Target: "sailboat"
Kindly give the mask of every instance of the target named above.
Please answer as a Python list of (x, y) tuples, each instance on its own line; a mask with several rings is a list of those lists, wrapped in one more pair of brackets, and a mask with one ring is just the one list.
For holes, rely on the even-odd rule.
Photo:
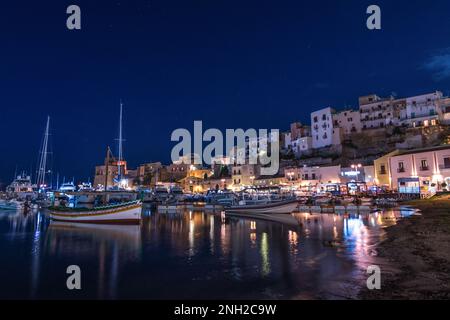
[(40, 151), (40, 155), (39, 159), (38, 168), (36, 179), (36, 184), (39, 192), (42, 192), (48, 188), (46, 176), (52, 172), (47, 168), (48, 154), (50, 153), (48, 152), (49, 138), (50, 116), (47, 116), (46, 128), (44, 134), (42, 143)]
[(120, 105), (119, 126), (119, 135), (118, 139), (116, 139), (118, 142), (118, 148), (117, 171), (117, 175), (114, 179), (115, 184), (117, 184), (111, 189), (116, 190), (125, 190), (128, 186), (128, 180), (124, 178), (125, 168), (125, 162), (123, 159), (123, 144), (122, 146), (123, 141), (124, 141), (122, 132), (123, 112), (123, 106), (122, 101), (120, 101)]
[[(126, 224), (131, 223), (135, 224), (140, 223), (141, 220), (142, 204), (140, 200), (123, 203), (110, 205), (105, 205), (89, 209), (85, 208), (51, 207), (49, 209), (52, 220), (88, 223), (115, 223)], [(123, 165), (122, 156), (122, 102), (120, 108), (119, 144), (119, 158), (117, 162), (118, 170), (118, 175), (115, 181), (122, 181), (122, 173), (121, 166)], [(109, 166), (111, 165), (112, 152), (108, 146), (105, 165), (104, 204), (106, 201), (108, 189)]]

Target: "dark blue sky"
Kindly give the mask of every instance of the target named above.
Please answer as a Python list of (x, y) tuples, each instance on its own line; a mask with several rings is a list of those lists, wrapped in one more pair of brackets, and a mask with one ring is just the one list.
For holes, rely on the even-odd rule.
[[(440, 89), (448, 94), (450, 87), (450, 1), (440, 1), (330, 1), (193, 0), (49, 1), (41, 0), (3, 3), (0, 12), (0, 124), (1, 146), (0, 181), (9, 183), (16, 167), (26, 169), (36, 166), (39, 146), (47, 114), (51, 116), (54, 169), (64, 176), (81, 180), (93, 175), (95, 165), (102, 162), (107, 145), (114, 145), (117, 136), (119, 99), (123, 99), (125, 106), (124, 115), (125, 155), (131, 166), (150, 161), (170, 161), (170, 133), (177, 128), (192, 128), (193, 120), (204, 120), (204, 127), (233, 128), (288, 128), (289, 123), (299, 120), (309, 124), (309, 112), (322, 107), (332, 106), (338, 109), (346, 105), (356, 106), (358, 96), (373, 93), (385, 95), (395, 92), (401, 97)], [(365, 27), (366, 7), (376, 3), (382, 8), (382, 31), (370, 31)], [(82, 12), (82, 31), (66, 30), (66, 7), (71, 4), (80, 5)]]

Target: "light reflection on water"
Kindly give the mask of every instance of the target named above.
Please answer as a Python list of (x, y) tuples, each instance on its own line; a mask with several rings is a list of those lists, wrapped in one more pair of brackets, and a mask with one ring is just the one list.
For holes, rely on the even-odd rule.
[[(143, 214), (145, 219), (141, 225), (99, 225), (68, 223), (50, 221), (43, 212), (27, 214), (0, 212), (0, 247), (2, 258), (0, 298), (99, 298), (103, 299), (126, 298), (176, 299), (215, 298), (329, 298), (354, 297), (359, 287), (366, 283), (360, 278), (366, 267), (374, 261), (376, 243), (383, 238), (383, 228), (395, 224), (397, 220), (413, 214), (411, 210), (393, 210), (368, 214), (322, 214), (300, 213), (272, 218), (284, 223), (251, 219), (226, 218), (223, 213), (182, 212), (160, 214), (145, 208)], [(82, 271), (82, 290), (78, 292), (65, 289), (67, 265), (78, 264)]]

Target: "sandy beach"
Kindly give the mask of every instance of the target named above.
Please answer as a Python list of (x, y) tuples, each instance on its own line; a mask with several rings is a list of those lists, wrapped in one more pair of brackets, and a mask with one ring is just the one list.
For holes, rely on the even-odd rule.
[(386, 273), (382, 273), (382, 289), (370, 291), (366, 289), (361, 292), (360, 299), (450, 299), (450, 195), (440, 197), (428, 200), (419, 200), (405, 203), (421, 210), (421, 215), (402, 220), (395, 225), (386, 229), (387, 234), (386, 239), (380, 245), (378, 249), (378, 255), (391, 263), (399, 271)]

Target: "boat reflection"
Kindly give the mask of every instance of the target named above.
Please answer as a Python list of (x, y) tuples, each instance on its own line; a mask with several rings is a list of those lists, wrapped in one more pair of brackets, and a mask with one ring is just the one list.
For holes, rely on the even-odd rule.
[[(0, 279), (5, 290), (0, 292), (0, 297), (30, 298), (99, 298), (192, 299), (343, 298), (353, 298), (365, 282), (362, 278), (368, 264), (373, 264), (376, 254), (376, 244), (383, 239), (384, 228), (415, 212), (408, 208), (363, 214), (326, 214), (294, 213), (290, 215), (273, 215), (256, 218), (227, 217), (222, 213), (208, 213), (196, 211), (184, 211), (169, 213), (158, 213), (144, 207), (142, 225), (101, 225), (51, 221), (41, 212), (27, 216), (14, 214), (0, 215), (0, 233), (8, 242), (0, 243), (0, 247), (10, 257), (0, 272)], [(83, 280), (81, 292), (68, 291), (65, 285), (67, 277), (66, 268), (71, 265), (77, 265), (81, 268)]]
[[(44, 255), (56, 257), (67, 261), (72, 260), (74, 264), (85, 264), (90, 266), (97, 265), (97, 276), (95, 277), (97, 285), (98, 298), (117, 298), (117, 285), (120, 280), (121, 268), (130, 262), (138, 262), (141, 256), (141, 225), (115, 225), (79, 223), (51, 221), (46, 234)], [(93, 271), (91, 266), (89, 272)]]

